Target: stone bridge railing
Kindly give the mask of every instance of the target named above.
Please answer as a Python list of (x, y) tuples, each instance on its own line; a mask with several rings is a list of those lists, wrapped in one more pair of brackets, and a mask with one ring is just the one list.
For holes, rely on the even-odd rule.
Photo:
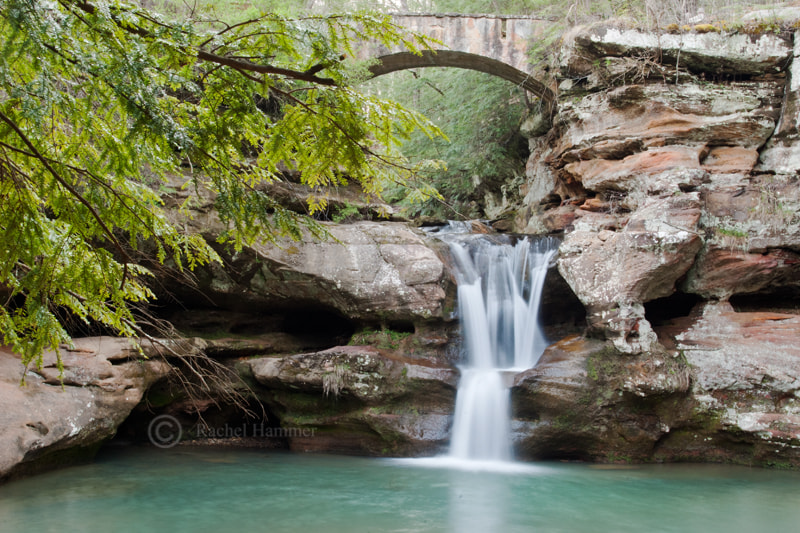
[(524, 72), (529, 70), (530, 63), (527, 53), (530, 43), (541, 37), (548, 26), (552, 25), (551, 21), (537, 18), (520, 16), (469, 15), (453, 14), (397, 14), (392, 17), (396, 23), (418, 33), (424, 34), (441, 41), (444, 49), (469, 53), (498, 60)]

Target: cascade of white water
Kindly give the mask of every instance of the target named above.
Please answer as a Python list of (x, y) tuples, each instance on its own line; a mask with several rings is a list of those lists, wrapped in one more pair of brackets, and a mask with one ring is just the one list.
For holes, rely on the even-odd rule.
[(549, 261), (557, 249), (557, 240), (544, 239), (531, 243), (525, 238), (514, 244), (499, 244), (484, 238), (468, 242), (450, 242), (450, 248), (455, 260), (459, 310), (466, 356), (457, 396), (450, 456), (458, 459), (508, 461), (512, 457), (510, 439), (510, 405), (509, 392), (503, 377), (504, 373), (526, 369), (535, 365), (547, 344), (538, 321), (540, 298)]

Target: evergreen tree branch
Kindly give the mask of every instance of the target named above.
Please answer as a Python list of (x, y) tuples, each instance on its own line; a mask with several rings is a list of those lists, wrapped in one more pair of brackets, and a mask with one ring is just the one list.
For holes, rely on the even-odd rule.
[[(264, 64), (258, 64), (253, 62), (216, 54), (203, 49), (202, 45), (195, 48), (188, 48), (186, 52), (195, 55), (199, 60), (223, 66), (227, 66), (241, 72), (253, 72), (281, 76), (295, 80), (309, 82), (326, 86), (333, 86), (337, 84), (332, 78), (322, 78), (306, 72)], [(143, 28), (124, 23), (117, 18), (113, 18), (121, 29), (147, 39), (155, 39), (155, 35)], [(81, 1), (71, 2), (62, 0), (62, 4), (67, 6), (71, 3), (86, 13), (93, 15), (97, 14), (97, 8), (92, 3)]]
[(131, 258), (104, 220), (90, 202), (73, 187), (53, 168), (48, 159), (41, 154), (33, 143), (17, 125), (4, 113), (0, 111), (0, 119), (13, 129), (22, 142), (27, 146), (31, 153), (60, 185), (65, 189), (81, 204), (86, 208), (102, 229), (108, 239), (127, 261), (125, 262), (130, 262)]

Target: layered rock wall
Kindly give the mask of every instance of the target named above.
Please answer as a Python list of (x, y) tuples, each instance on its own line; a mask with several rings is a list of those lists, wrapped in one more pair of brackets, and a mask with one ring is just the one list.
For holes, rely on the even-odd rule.
[(518, 377), (514, 387), (517, 437), (521, 454), (531, 457), (572, 457), (596, 460), (724, 460), (751, 464), (800, 465), (800, 433), (795, 404), (800, 396), (796, 347), (800, 269), (797, 137), (797, 34), (652, 34), (601, 24), (575, 30), (562, 48), (557, 81), (561, 90), (553, 130), (530, 141), (533, 153), (528, 163), (527, 205), (521, 210), (516, 225), (529, 231), (556, 231), (565, 234), (557, 266), (586, 309), (590, 339), (563, 341), (549, 348), (538, 367)]

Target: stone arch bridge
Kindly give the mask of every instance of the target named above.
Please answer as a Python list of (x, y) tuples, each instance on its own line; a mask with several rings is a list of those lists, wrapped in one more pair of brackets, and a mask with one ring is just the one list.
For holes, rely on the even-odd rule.
[(538, 96), (551, 107), (555, 95), (543, 82), (532, 77), (530, 73), (532, 69), (527, 51), (531, 43), (542, 36), (552, 22), (532, 17), (516, 16), (441, 14), (398, 14), (392, 16), (394, 22), (413, 31), (440, 40), (442, 44), (419, 55), (378, 46), (364, 48), (358, 51), (361, 58), (377, 58), (378, 62), (370, 67), (371, 74), (378, 76), (401, 70), (430, 67), (451, 67), (475, 70), (500, 77), (518, 85)]

